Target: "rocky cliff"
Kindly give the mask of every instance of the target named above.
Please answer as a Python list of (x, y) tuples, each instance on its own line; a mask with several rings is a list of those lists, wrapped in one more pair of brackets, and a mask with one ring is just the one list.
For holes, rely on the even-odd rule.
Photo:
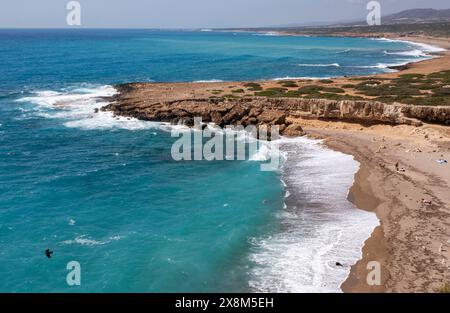
[(424, 122), (444, 124), (450, 124), (450, 107), (444, 106), (417, 106), (397, 104), (393, 105), (370, 101), (358, 101), (342, 100), (344, 101), (299, 98), (265, 98), (261, 97), (221, 98), (193, 98), (165, 101), (150, 101), (138, 93), (134, 94), (135, 86), (130, 84), (118, 86), (119, 94), (111, 99), (111, 104), (101, 110), (112, 110), (116, 115), (129, 116), (144, 120), (167, 122), (176, 124), (181, 123), (192, 126), (195, 117), (201, 117), (204, 123), (212, 122), (220, 126), (231, 125), (253, 125), (257, 126), (266, 125), (276, 125), (280, 127), (281, 133), (292, 135), (302, 134), (301, 127), (291, 125), (289, 118), (319, 119), (336, 120), (364, 123), (377, 123), (404, 124), (419, 126)]

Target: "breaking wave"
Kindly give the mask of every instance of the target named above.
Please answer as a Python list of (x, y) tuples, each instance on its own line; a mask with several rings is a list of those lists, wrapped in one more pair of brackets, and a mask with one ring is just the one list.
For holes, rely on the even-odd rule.
[[(352, 184), (354, 175), (358, 169), (358, 163), (350, 156), (324, 148), (320, 142), (305, 138), (281, 139), (280, 149), (288, 155), (281, 172), (281, 178), (285, 188), (285, 207), (278, 215), (279, 230), (263, 238), (255, 238), (252, 242), (253, 246), (250, 258), (254, 265), (250, 271), (249, 288), (255, 292), (340, 292), (341, 283), (349, 276), (351, 266), (361, 258), (363, 245), (379, 222), (374, 213), (369, 213), (358, 209), (347, 200), (348, 191)], [(336, 266), (336, 262), (343, 264), (343, 268)]]

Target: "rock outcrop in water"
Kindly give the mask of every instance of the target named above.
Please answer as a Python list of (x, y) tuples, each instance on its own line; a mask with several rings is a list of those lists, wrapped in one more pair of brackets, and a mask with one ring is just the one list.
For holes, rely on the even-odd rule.
[(139, 84), (126, 84), (117, 87), (120, 93), (111, 99), (112, 103), (101, 109), (113, 111), (117, 115), (134, 117), (143, 120), (167, 122), (177, 124), (193, 125), (195, 117), (201, 117), (204, 123), (212, 122), (220, 126), (233, 125), (278, 126), (282, 134), (296, 136), (305, 134), (299, 125), (291, 125), (291, 118), (318, 119), (335, 120), (373, 124), (374, 123), (404, 124), (416, 126), (421, 126), (423, 122), (446, 124), (450, 124), (450, 107), (444, 106), (419, 106), (396, 104), (387, 104), (371, 101), (307, 99), (303, 98), (283, 98), (243, 97), (229, 98), (225, 97), (209, 98), (190, 98), (171, 100), (152, 101), (135, 90), (140, 89)]

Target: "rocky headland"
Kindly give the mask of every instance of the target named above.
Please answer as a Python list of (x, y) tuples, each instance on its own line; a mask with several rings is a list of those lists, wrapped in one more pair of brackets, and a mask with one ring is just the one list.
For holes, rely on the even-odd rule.
[(404, 125), (420, 126), (424, 123), (450, 124), (450, 106), (424, 106), (397, 104), (387, 104), (376, 101), (364, 100), (338, 100), (299, 98), (240, 97), (216, 97), (210, 98), (196, 97), (165, 100), (149, 99), (142, 94), (143, 88), (152, 88), (151, 84), (136, 83), (116, 86), (119, 92), (103, 110), (111, 110), (117, 115), (137, 118), (142, 120), (166, 122), (174, 124), (194, 125), (194, 118), (201, 117), (204, 123), (213, 123), (219, 126), (233, 125), (278, 126), (282, 135), (296, 136), (304, 134), (301, 126), (293, 122), (299, 118), (306, 119), (319, 119), (374, 124), (384, 123), (395, 125)]

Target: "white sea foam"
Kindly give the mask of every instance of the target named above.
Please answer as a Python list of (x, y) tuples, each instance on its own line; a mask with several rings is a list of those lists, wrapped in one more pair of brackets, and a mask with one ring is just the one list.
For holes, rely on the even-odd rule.
[(103, 97), (111, 97), (118, 92), (111, 86), (107, 85), (105, 86), (80, 86), (60, 91), (47, 90), (45, 91), (36, 91), (32, 95), (18, 99), (17, 102), (24, 103), (31, 103), (36, 106), (31, 114), (45, 118), (62, 119), (65, 127), (79, 128), (87, 130), (102, 129), (110, 129), (115, 128), (133, 130), (159, 128), (161, 124), (153, 122), (143, 121), (134, 118), (114, 116), (113, 112), (105, 112), (98, 110), (109, 103)]
[(348, 53), (352, 51), (352, 49), (347, 49), (345, 50), (336, 52), (336, 54), (343, 54)]
[(266, 142), (268, 141), (258, 141), (258, 148), (253, 155), (249, 157), (249, 161), (254, 161), (263, 162), (271, 160), (275, 160), (275, 158), (279, 158), (280, 161), (283, 162), (285, 158), (285, 156), (282, 151), (280, 151), (276, 144), (276, 141)]
[(71, 240), (66, 240), (62, 242), (63, 244), (67, 245), (71, 245), (75, 244), (87, 246), (94, 246), (105, 245), (110, 243), (113, 241), (117, 241), (123, 239), (123, 237), (118, 235), (109, 237), (108, 240), (104, 241), (96, 240), (88, 238), (87, 239), (87, 235), (80, 235)]
[[(280, 139), (280, 149), (288, 155), (282, 171), (282, 178), (286, 185), (286, 199), (285, 207), (279, 216), (280, 230), (264, 238), (258, 238), (253, 241), (253, 248), (250, 258), (255, 266), (251, 268), (249, 285), (252, 291), (259, 292), (340, 292), (340, 286), (349, 274), (350, 268), (361, 256), (362, 245), (379, 222), (374, 214), (359, 210), (347, 200), (348, 191), (353, 182), (354, 175), (358, 168), (358, 163), (350, 156), (324, 148), (319, 141), (314, 141), (306, 138)], [(345, 267), (335, 267), (336, 262), (342, 263)]]
[(99, 241), (92, 239), (86, 238), (86, 235), (80, 235), (82, 236), (77, 236), (75, 239), (71, 240), (67, 240), (62, 242), (62, 243), (67, 245), (76, 244), (88, 246), (104, 245), (108, 242), (100, 241)]
[(403, 53), (417, 53), (417, 51), (421, 51), (424, 55), (430, 56), (426, 53), (437, 53), (446, 51), (446, 49), (436, 46), (428, 44), (409, 41), (405, 40), (401, 40), (384, 38), (373, 38), (372, 40), (387, 42), (393, 42), (404, 43), (415, 47), (418, 48), (410, 51), (406, 51)]
[(373, 38), (372, 40), (378, 41), (391, 42), (405, 43), (411, 45), (422, 48), (421, 50), (427, 52), (441, 52), (446, 51), (446, 49), (436, 46), (424, 43), (421, 43), (404, 40), (395, 39), (381, 38)]
[(421, 50), (415, 49), (414, 50), (404, 51), (399, 51), (395, 52), (384, 51), (384, 54), (389, 55), (398, 55), (402, 56), (421, 57), (428, 57), (429, 55), (425, 53)]
[(412, 44), (421, 48), (422, 51), (433, 53), (437, 53), (446, 51), (446, 49), (440, 47), (427, 44), (423, 43), (409, 42)]
[(193, 81), (196, 83), (216, 83), (223, 82), (223, 80), (216, 79), (213, 79), (209, 80), (201, 80)]
[(282, 36), (282, 34), (278, 32), (258, 32), (260, 33), (255, 33), (252, 35), (257, 36), (272, 36), (270, 37), (274, 36), (277, 37)]
[(395, 69), (391, 69), (391, 67), (403, 66), (411, 62), (411, 60), (406, 60), (408, 61), (404, 61), (396, 63), (377, 63), (376, 65), (360, 66), (349, 66), (355, 68), (359, 68), (372, 69), (370, 68), (376, 69), (380, 69), (385, 71), (383, 72), (396, 72), (396, 70)]
[(305, 67), (340, 67), (340, 64), (338, 63), (332, 63), (330, 64), (298, 64), (298, 66)]
[[(255, 144), (256, 148), (252, 155), (248, 155), (248, 161), (257, 162), (264, 162), (276, 159), (277, 157), (280, 162), (284, 162), (285, 156), (283, 152), (279, 150), (278, 144), (279, 140), (267, 141), (263, 141), (256, 138), (250, 133), (245, 130), (238, 130), (227, 128), (223, 128), (223, 129), (212, 123), (210, 123), (206, 126), (212, 131), (219, 133), (224, 136), (234, 136), (235, 140), (249, 144)], [(187, 131), (191, 131), (189, 127), (184, 126)], [(234, 157), (230, 155), (229, 157)]]

